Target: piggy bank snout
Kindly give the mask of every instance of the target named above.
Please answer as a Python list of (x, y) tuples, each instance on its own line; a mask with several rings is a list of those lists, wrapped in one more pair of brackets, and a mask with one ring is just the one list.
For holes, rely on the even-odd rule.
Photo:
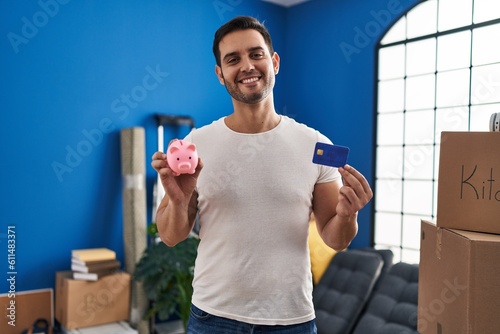
[(192, 165), (190, 162), (180, 162), (177, 166), (178, 169), (181, 170), (190, 170)]

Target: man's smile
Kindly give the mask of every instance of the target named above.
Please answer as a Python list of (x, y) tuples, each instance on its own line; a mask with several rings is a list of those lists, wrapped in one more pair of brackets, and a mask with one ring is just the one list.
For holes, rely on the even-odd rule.
[(238, 81), (240, 83), (247, 84), (255, 82), (261, 79), (260, 78), (259, 76), (253, 76), (251, 77), (245, 78)]

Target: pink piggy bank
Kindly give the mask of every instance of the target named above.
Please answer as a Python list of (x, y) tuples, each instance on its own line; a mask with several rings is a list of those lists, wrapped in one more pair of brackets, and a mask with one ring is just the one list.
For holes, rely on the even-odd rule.
[(167, 161), (169, 166), (176, 176), (183, 174), (193, 174), (198, 164), (198, 154), (196, 150), (196, 146), (192, 143), (188, 141), (184, 140), (177, 140), (172, 142), (169, 146), (167, 150)]

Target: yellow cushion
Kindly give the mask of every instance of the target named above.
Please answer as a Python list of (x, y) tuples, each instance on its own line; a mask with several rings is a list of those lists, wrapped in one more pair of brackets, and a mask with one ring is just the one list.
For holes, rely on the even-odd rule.
[(309, 238), (308, 238), (310, 254), (312, 277), (313, 275), (313, 281), (315, 285), (319, 282), (321, 278), (331, 261), (333, 257), (337, 252), (325, 244), (318, 232), (315, 221), (311, 220), (309, 223)]

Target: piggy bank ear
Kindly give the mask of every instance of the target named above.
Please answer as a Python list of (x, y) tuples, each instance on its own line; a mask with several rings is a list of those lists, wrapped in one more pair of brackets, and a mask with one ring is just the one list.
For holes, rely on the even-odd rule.
[(171, 145), (168, 149), (168, 153), (172, 154), (176, 152), (177, 151), (179, 151), (179, 148), (175, 146), (173, 146)]
[(186, 148), (189, 150), (193, 151), (193, 153), (196, 149), (196, 146), (193, 144), (188, 144), (190, 145)]

